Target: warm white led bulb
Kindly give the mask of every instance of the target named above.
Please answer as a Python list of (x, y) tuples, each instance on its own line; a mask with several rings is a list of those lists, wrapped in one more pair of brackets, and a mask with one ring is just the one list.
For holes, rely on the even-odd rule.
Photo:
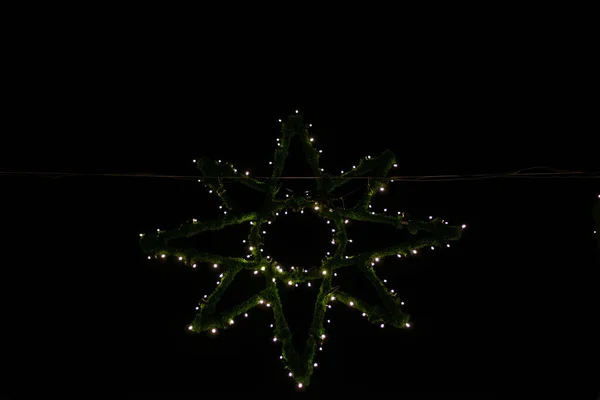
[(351, 306), (355, 305), (354, 304), (352, 301), (348, 304)]
[(193, 328), (191, 324), (188, 328), (190, 330), (194, 329)]
[(323, 275), (326, 275), (327, 273), (326, 269), (325, 271), (324, 269), (322, 272)]
[(212, 330), (212, 333), (216, 333), (216, 329), (214, 327)]

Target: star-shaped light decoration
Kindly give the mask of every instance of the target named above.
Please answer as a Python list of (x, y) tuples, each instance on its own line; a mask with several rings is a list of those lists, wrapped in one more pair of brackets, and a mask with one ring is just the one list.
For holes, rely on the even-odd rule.
[[(322, 346), (327, 334), (323, 326), (325, 314), (330, 302), (339, 302), (355, 309), (371, 322), (382, 327), (386, 324), (405, 329), (411, 327), (410, 317), (401, 310), (402, 303), (393, 291), (388, 289), (377, 275), (374, 268), (377, 262), (388, 256), (400, 257), (416, 254), (417, 250), (424, 247), (449, 246), (448, 241), (459, 239), (464, 226), (451, 226), (443, 220), (432, 218), (425, 222), (406, 221), (402, 214), (393, 216), (371, 212), (369, 208), (372, 197), (384, 188), (388, 171), (396, 165), (394, 153), (387, 151), (375, 158), (367, 157), (349, 171), (335, 177), (325, 176), (319, 165), (319, 153), (313, 146), (313, 142), (300, 114), (292, 114), (282, 125), (281, 136), (278, 140), (271, 177), (267, 179), (255, 179), (246, 172), (239, 172), (230, 164), (203, 159), (196, 162), (204, 176), (203, 183), (222, 200), (224, 207), (230, 211), (217, 220), (201, 222), (194, 219), (171, 231), (159, 231), (152, 235), (140, 234), (142, 247), (149, 257), (162, 258), (173, 257), (195, 268), (200, 263), (208, 263), (211, 268), (220, 268), (223, 272), (215, 290), (199, 303), (197, 315), (188, 328), (193, 332), (209, 331), (213, 333), (233, 325), (236, 317), (247, 316), (247, 311), (255, 307), (262, 307), (272, 310), (275, 320), (274, 341), (281, 343), (283, 361), (299, 388), (307, 388), (315, 365), (315, 354)], [(333, 245), (337, 247), (334, 253), (323, 259), (321, 265), (307, 269), (287, 268), (268, 256), (262, 254), (264, 224), (269, 224), (287, 210), (309, 210), (334, 226)], [(296, 350), (278, 292), (277, 280), (289, 285), (321, 281), (308, 338), (301, 354)], [(169, 241), (243, 223), (250, 224), (247, 258), (230, 257), (169, 246)], [(414, 239), (394, 246), (353, 255), (346, 255), (348, 240), (346, 224), (351, 221), (362, 221), (391, 225), (398, 229), (408, 229)], [(309, 164), (315, 177), (317, 196), (311, 197), (296, 195), (284, 199), (276, 197), (280, 189), (281, 177), (291, 141), (294, 137), (301, 141)], [(241, 270), (249, 270), (265, 278), (265, 288), (231, 309), (217, 313), (216, 305)], [(331, 285), (336, 270), (356, 266), (373, 285), (381, 300), (381, 304), (370, 304)], [(263, 209), (254, 212), (238, 213), (233, 199), (228, 196), (222, 180), (223, 176), (236, 177), (238, 182), (262, 193), (266, 196)], [(334, 205), (332, 192), (354, 178), (368, 176), (373, 177), (364, 196), (351, 209)], [(418, 232), (426, 232), (425, 237), (418, 237)]]

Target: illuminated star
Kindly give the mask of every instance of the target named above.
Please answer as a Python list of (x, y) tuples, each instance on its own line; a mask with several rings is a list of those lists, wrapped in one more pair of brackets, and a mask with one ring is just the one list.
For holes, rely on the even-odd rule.
[[(395, 155), (387, 150), (378, 157), (366, 157), (355, 167), (339, 176), (324, 175), (319, 165), (319, 154), (300, 114), (292, 114), (282, 125), (282, 131), (277, 143), (271, 178), (255, 179), (246, 171), (239, 172), (230, 164), (203, 159), (196, 161), (204, 177), (202, 181), (214, 193), (218, 195), (229, 212), (219, 219), (201, 222), (193, 220), (172, 231), (161, 231), (155, 234), (141, 235), (141, 245), (148, 254), (158, 258), (173, 257), (195, 267), (197, 263), (207, 263), (222, 272), (215, 290), (199, 304), (197, 315), (189, 327), (192, 332), (210, 331), (215, 334), (220, 329), (234, 325), (235, 318), (255, 307), (261, 307), (272, 310), (275, 320), (273, 341), (281, 343), (283, 359), (298, 387), (308, 387), (315, 364), (315, 354), (327, 337), (323, 324), (326, 311), (330, 302), (339, 302), (357, 310), (371, 322), (383, 326), (387, 324), (400, 328), (411, 328), (409, 316), (402, 311), (400, 299), (385, 286), (376, 274), (374, 266), (384, 258), (390, 256), (409, 256), (421, 248), (446, 245), (447, 241), (459, 239), (462, 228), (448, 225), (436, 218), (425, 222), (407, 221), (403, 215), (393, 216), (370, 212), (369, 206), (374, 195), (383, 191), (388, 180), (387, 173), (396, 163)], [(279, 214), (288, 211), (312, 212), (332, 224), (335, 229), (332, 241), (336, 252), (322, 260), (321, 264), (305, 270), (301, 268), (288, 268), (275, 260), (262, 255), (264, 225), (272, 222)], [(277, 280), (292, 287), (300, 283), (321, 282), (308, 338), (301, 354), (296, 350), (278, 293)], [(174, 248), (169, 245), (170, 240), (191, 236), (237, 224), (248, 224), (250, 231), (247, 242), (248, 252), (246, 258), (230, 257), (187, 249)], [(345, 227), (351, 220), (393, 225), (396, 229), (407, 229), (415, 239), (390, 247), (346, 256), (349, 241)], [(292, 139), (300, 140), (316, 183), (315, 194), (311, 197), (295, 195), (283, 199), (279, 195), (282, 173)], [(357, 267), (373, 285), (381, 300), (381, 304), (371, 305), (331, 285), (336, 270), (352, 266)], [(241, 270), (248, 270), (265, 278), (265, 288), (231, 309), (217, 313), (216, 305)], [(221, 177), (235, 177), (235, 183), (243, 184), (266, 195), (263, 208), (254, 212), (240, 213), (234, 201), (228, 194)], [(368, 173), (369, 178), (367, 190), (361, 199), (351, 208), (338, 204), (334, 191), (357, 177), (365, 177)], [(418, 232), (426, 232), (425, 238), (416, 238)]]

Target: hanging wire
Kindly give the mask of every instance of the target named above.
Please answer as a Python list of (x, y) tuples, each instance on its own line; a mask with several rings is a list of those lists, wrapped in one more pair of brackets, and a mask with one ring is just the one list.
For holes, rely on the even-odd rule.
[[(553, 178), (558, 179), (595, 179), (600, 178), (600, 172), (590, 172), (566, 170), (559, 170), (547, 167), (532, 167), (506, 173), (467, 174), (425, 175), (391, 176), (386, 177), (366, 176), (356, 176), (352, 177), (342, 176), (282, 176), (277, 179), (286, 180), (313, 180), (322, 179), (367, 180), (411, 182), (432, 182), (473, 180), (506, 178), (533, 179)], [(15, 176), (50, 177), (54, 178), (63, 177), (124, 177), (190, 180), (214, 179), (225, 180), (235, 180), (248, 179), (248, 176), (200, 176), (178, 175), (166, 175), (154, 173), (99, 173), (65, 172), (19, 171), (0, 171), (0, 176)], [(534, 169), (547, 169), (552, 172), (526, 172)], [(254, 179), (271, 179), (271, 176), (250, 176)]]

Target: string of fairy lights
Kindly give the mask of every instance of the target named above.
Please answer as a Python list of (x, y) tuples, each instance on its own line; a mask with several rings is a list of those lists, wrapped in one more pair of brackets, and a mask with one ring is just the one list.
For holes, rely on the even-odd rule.
[[(373, 179), (362, 199), (351, 209), (335, 207), (326, 200), (313, 199), (311, 194), (276, 196), (279, 190), (277, 183), (286, 160), (291, 138), (298, 137), (303, 141), (307, 160), (316, 178), (324, 172), (317, 162), (322, 152), (314, 147), (315, 138), (309, 135), (308, 129), (298, 129), (301, 119), (292, 115), (282, 126), (282, 135), (277, 140), (276, 158), (268, 164), (273, 166), (273, 176), (265, 182), (253, 177), (248, 169), (240, 173), (233, 164), (221, 161), (194, 160), (205, 177), (198, 182), (204, 184), (209, 194), (218, 196), (221, 201), (219, 209), (223, 214), (220, 220), (201, 222), (194, 218), (175, 230), (165, 231), (159, 229), (152, 235), (140, 234), (142, 246), (148, 254), (148, 259), (176, 257), (178, 261), (196, 268), (201, 262), (210, 264), (218, 274), (214, 291), (205, 295), (196, 307), (196, 318), (187, 328), (193, 332), (210, 331), (213, 335), (234, 325), (236, 317), (248, 318), (250, 309), (256, 307), (272, 310), (276, 321), (270, 327), (275, 330), (271, 340), (282, 345), (281, 359), (300, 389), (307, 386), (314, 369), (319, 365), (315, 360), (315, 352), (322, 351), (327, 337), (324, 326), (325, 313), (335, 303), (341, 303), (359, 312), (372, 323), (384, 328), (387, 323), (399, 328), (408, 329), (412, 327), (409, 317), (400, 308), (405, 305), (394, 289), (386, 287), (387, 279), (378, 278), (373, 268), (391, 255), (399, 258), (417, 255), (422, 248), (450, 247), (450, 241), (459, 239), (466, 225), (452, 226), (445, 220), (431, 216), (427, 221), (409, 221), (401, 211), (376, 213), (370, 203), (375, 194), (386, 192), (386, 182), (381, 179)], [(319, 265), (308, 268), (294, 265), (287, 267), (264, 252), (263, 241), (269, 224), (293, 211), (304, 215), (306, 210), (310, 210), (330, 225), (332, 250), (327, 252)], [(282, 282), (284, 287), (295, 288), (302, 286), (310, 288), (315, 280), (321, 281), (309, 337), (303, 356), (298, 355), (291, 341), (291, 335), (278, 294), (277, 282)], [(246, 246), (246, 257), (238, 258), (202, 253), (188, 249), (172, 249), (167, 242), (178, 237), (188, 237), (204, 231), (221, 229), (226, 225), (249, 223), (250, 235), (241, 242)], [(383, 249), (347, 255), (347, 249), (354, 241), (347, 236), (346, 228), (353, 220), (389, 224), (415, 235), (419, 232), (431, 232), (434, 236), (411, 241)], [(267, 212), (258, 212), (237, 214), (225, 189), (223, 180), (209, 177), (222, 176), (226, 173), (242, 178), (236, 181), (268, 195)], [(251, 275), (265, 277), (266, 288), (233, 308), (215, 315), (216, 304), (236, 275), (243, 269), (248, 269)], [(389, 170), (397, 167), (393, 153), (387, 151), (378, 157), (368, 155), (346, 172), (342, 172), (338, 181), (316, 180), (318, 193), (329, 193), (353, 178), (363, 176), (376, 169), (380, 178), (386, 176)], [(385, 308), (371, 305), (333, 286), (332, 279), (337, 276), (336, 269), (356, 266), (373, 284)]]

